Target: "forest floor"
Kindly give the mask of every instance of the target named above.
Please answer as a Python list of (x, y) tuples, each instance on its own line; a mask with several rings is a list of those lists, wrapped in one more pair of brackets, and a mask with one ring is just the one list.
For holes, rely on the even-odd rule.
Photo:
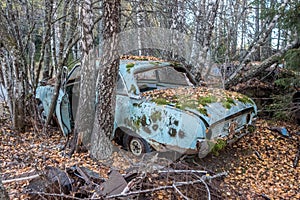
[[(131, 191), (137, 192), (129, 199), (183, 199), (187, 198), (196, 199), (208, 199), (208, 195), (213, 199), (300, 199), (300, 163), (295, 163), (300, 144), (300, 129), (298, 125), (282, 122), (273, 122), (260, 119), (257, 123), (256, 131), (247, 135), (232, 145), (222, 150), (216, 155), (209, 155), (203, 159), (188, 157), (172, 162), (165, 162), (165, 169), (174, 171), (155, 171), (154, 165), (143, 164), (146, 158), (137, 158), (125, 151), (116, 151), (108, 161), (95, 161), (90, 158), (88, 152), (76, 153), (71, 157), (66, 156), (66, 151), (59, 151), (66, 141), (58, 131), (52, 130), (45, 134), (39, 128), (31, 128), (24, 133), (17, 133), (12, 130), (8, 120), (1, 119), (0, 138), (0, 167), (2, 175), (2, 179), (11, 199), (30, 199), (28, 188), (33, 189), (32, 182), (28, 177), (36, 175), (50, 167), (69, 173), (74, 166), (88, 169), (100, 175), (102, 182), (109, 177), (109, 172), (116, 170), (125, 177), (134, 167), (140, 176), (142, 171), (142, 178), (138, 177), (132, 179), (131, 184), (135, 184), (135, 187), (131, 185)], [(65, 196), (55, 196), (59, 199), (69, 199), (75, 195), (78, 200), (78, 189), (88, 191), (92, 194), (97, 189), (84, 187), (74, 186), (77, 179), (82, 186), (83, 179), (88, 182), (88, 178), (73, 178), (72, 191)], [(285, 137), (271, 127), (286, 127), (291, 137)], [(52, 195), (43, 197), (45, 199), (56, 199)], [(199, 182), (201, 177), (207, 177), (206, 182)], [(40, 199), (41, 195), (37, 197), (31, 196), (32, 199)], [(19, 180), (23, 176), (27, 180)], [(145, 192), (139, 193), (139, 189)], [(90, 197), (86, 191), (86, 197)], [(206, 171), (201, 176), (202, 171)], [(215, 174), (217, 178), (213, 178)]]

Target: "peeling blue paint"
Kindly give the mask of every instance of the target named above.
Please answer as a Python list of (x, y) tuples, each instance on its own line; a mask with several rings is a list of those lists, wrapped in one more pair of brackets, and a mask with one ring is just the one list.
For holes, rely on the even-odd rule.
[[(231, 97), (232, 93), (221, 90), (215, 90), (219, 94), (225, 95), (223, 100), (218, 97), (214, 97), (214, 93), (209, 89), (205, 89), (206, 97), (202, 97), (196, 100), (190, 99), (186, 96), (175, 96), (171, 98), (148, 96), (140, 90), (137, 80), (136, 75), (151, 70), (156, 70), (173, 68), (173, 63), (130, 60), (122, 60), (120, 64), (119, 73), (125, 88), (122, 93), (117, 93), (114, 130), (120, 129), (129, 134), (141, 137), (147, 142), (156, 150), (161, 151), (172, 150), (184, 153), (198, 153), (200, 157), (205, 156), (213, 147), (214, 142), (221, 137), (227, 137), (230, 133), (231, 129), (237, 131), (252, 123), (252, 119), (256, 114), (257, 110), (253, 101), (246, 96), (240, 95), (236, 98)], [(71, 122), (72, 111), (68, 96), (64, 92), (63, 87), (60, 91), (58, 100), (56, 106), (55, 114), (58, 120), (61, 129), (65, 136), (71, 132)], [(42, 101), (46, 114), (48, 114), (51, 100), (53, 96), (53, 86), (39, 86), (37, 89), (36, 98)], [(179, 86), (148, 79), (150, 81), (145, 83), (151, 90), (156, 91), (155, 88), (163, 93), (166, 87), (175, 88)], [(69, 77), (75, 77), (72, 73), (77, 70), (71, 70)], [(180, 99), (180, 103), (173, 103), (173, 101)], [(190, 89), (190, 86), (186, 85), (180, 88), (186, 87)], [(181, 67), (176, 64), (176, 68)], [(174, 89), (175, 93), (177, 89)]]

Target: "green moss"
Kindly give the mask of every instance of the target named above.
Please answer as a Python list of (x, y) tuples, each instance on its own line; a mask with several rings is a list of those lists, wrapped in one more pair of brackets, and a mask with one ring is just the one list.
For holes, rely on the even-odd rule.
[(238, 97), (237, 100), (245, 104), (250, 103), (248, 104), (253, 104), (253, 103), (249, 98), (245, 96), (240, 96), (242, 97)]
[(157, 61), (158, 62), (149, 62), (150, 64), (155, 65), (159, 65), (161, 63)]
[(217, 98), (213, 96), (208, 96), (204, 97), (200, 97), (198, 100), (198, 103), (204, 106), (208, 106), (206, 105), (212, 103), (217, 102)]
[(136, 131), (140, 128), (141, 124), (141, 120), (139, 119), (134, 120), (130, 119), (128, 119), (126, 118), (124, 122), (127, 126), (131, 127), (133, 131), (134, 130)]
[(155, 98), (157, 99), (152, 99), (152, 101), (159, 105), (167, 105), (169, 103), (166, 99), (162, 98)]
[(216, 143), (212, 149), (211, 152), (213, 155), (217, 156), (219, 155), (219, 151), (220, 151), (225, 148), (227, 143), (225, 143), (227, 142), (221, 139), (218, 139)]
[(232, 106), (229, 102), (225, 101), (222, 102), (223, 107), (227, 108), (225, 109), (230, 109)]
[(129, 92), (137, 95), (137, 91), (135, 86), (133, 85), (131, 85)]
[(144, 61), (148, 61), (149, 59), (145, 57), (138, 57), (134, 60)]
[(141, 126), (141, 120), (139, 118), (135, 120), (133, 120), (133, 124), (135, 127), (135, 128), (139, 129)]
[(198, 110), (200, 113), (207, 116), (208, 115), (207, 110), (207, 109), (202, 107), (202, 108), (199, 107), (199, 103), (195, 100), (191, 100), (181, 103), (176, 103), (175, 106), (177, 108), (183, 110), (187, 108), (192, 109)]
[(226, 99), (222, 101), (223, 108), (224, 107), (227, 109), (229, 109), (233, 106), (231, 105), (236, 105), (235, 101), (233, 101), (235, 100), (230, 97), (226, 97)]
[(208, 116), (207, 109), (205, 108), (198, 108), (198, 111), (202, 114)]
[(151, 115), (151, 119), (155, 124), (157, 121), (161, 121), (162, 120), (162, 116), (161, 112), (157, 111), (156, 111), (152, 113)]
[(174, 61), (175, 62), (171, 62), (171, 66), (178, 67), (182, 65), (178, 62)]
[(133, 68), (135, 64), (133, 63), (128, 63), (126, 66), (127, 72), (130, 73), (131, 68)]
[(231, 97), (226, 97), (226, 99), (228, 103), (236, 105), (236, 104), (234, 100), (235, 99), (229, 98)]
[(180, 109), (190, 108), (191, 109), (196, 109), (198, 108), (198, 104), (197, 101), (193, 100), (188, 100), (184, 102), (183, 101), (179, 101), (182, 103), (178, 103), (174, 106)]
[(251, 125), (247, 127), (247, 129), (250, 133), (254, 133), (256, 129), (256, 127)]

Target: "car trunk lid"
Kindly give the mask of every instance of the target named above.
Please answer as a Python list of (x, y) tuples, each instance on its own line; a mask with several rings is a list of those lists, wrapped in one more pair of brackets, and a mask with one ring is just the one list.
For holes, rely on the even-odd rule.
[(141, 94), (157, 104), (162, 105), (167, 105), (172, 106), (185, 111), (193, 113), (199, 116), (205, 120), (209, 126), (221, 120), (227, 119), (231, 116), (241, 112), (244, 110), (248, 110), (252, 107), (255, 112), (255, 103), (251, 99), (246, 96), (241, 94), (220, 89), (201, 87), (181, 87), (177, 88), (172, 88), (156, 90), (148, 91)]

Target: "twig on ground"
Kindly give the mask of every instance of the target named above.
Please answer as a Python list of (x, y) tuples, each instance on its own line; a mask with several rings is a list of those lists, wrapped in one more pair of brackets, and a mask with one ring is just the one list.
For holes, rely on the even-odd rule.
[(201, 170), (159, 170), (158, 173), (200, 173), (205, 174), (209, 172), (202, 170)]
[(183, 194), (176, 186), (175, 184), (172, 184), (173, 188), (175, 189), (177, 193), (179, 193), (180, 196), (186, 200), (189, 200), (189, 198), (184, 195)]
[[(205, 182), (200, 176), (199, 179), (200, 180), (182, 182), (176, 182), (171, 185), (161, 186), (155, 188), (142, 190), (127, 192), (129, 193), (122, 193), (114, 195), (106, 196), (107, 199), (114, 198), (130, 196), (140, 194), (152, 192), (162, 190), (171, 189), (175, 189), (174, 186), (174, 185), (177, 187), (188, 185), (198, 184), (199, 183), (203, 183), (205, 186), (208, 192), (208, 199), (210, 200), (210, 192), (208, 186)], [(210, 177), (210, 179), (216, 178), (222, 176), (227, 175), (227, 172), (224, 172), (220, 173)]]
[[(34, 194), (38, 195), (43, 198), (46, 199), (48, 199), (43, 196), (46, 196), (61, 197), (69, 199), (82, 200), (82, 198), (80, 198), (68, 195), (63, 194), (49, 193), (41, 192), (33, 191), (29, 191), (25, 193), (30, 194)], [(103, 198), (99, 198), (97, 199), (101, 199)]]
[(76, 165), (76, 169), (78, 172), (80, 174), (87, 184), (91, 184), (91, 181), (88, 177), (82, 170), (81, 168)]
[(21, 181), (28, 180), (36, 178), (40, 176), (41, 175), (38, 174), (34, 175), (26, 177), (16, 178), (14, 179), (2, 180), (3, 185), (4, 184), (8, 183)]
[(300, 141), (298, 144), (298, 150), (293, 163), (293, 167), (296, 168), (298, 164), (300, 155)]

